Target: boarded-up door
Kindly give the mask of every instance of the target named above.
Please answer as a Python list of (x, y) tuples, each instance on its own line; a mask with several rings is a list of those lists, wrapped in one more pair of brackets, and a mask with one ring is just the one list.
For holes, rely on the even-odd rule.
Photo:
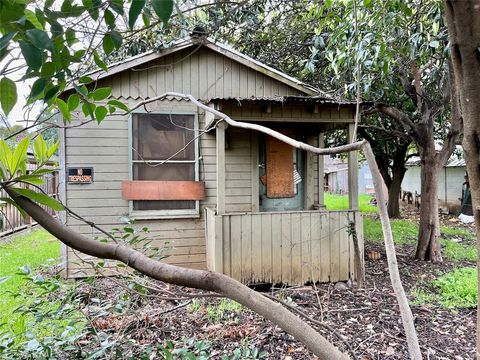
[[(303, 163), (304, 159), (303, 152), (288, 145), (270, 136), (266, 136), (259, 143), (260, 152), (259, 156), (260, 164), (260, 184), (259, 188), (260, 194), (260, 211), (266, 211), (303, 210)], [(291, 131), (281, 131), (285, 134), (291, 136), (293, 135)]]

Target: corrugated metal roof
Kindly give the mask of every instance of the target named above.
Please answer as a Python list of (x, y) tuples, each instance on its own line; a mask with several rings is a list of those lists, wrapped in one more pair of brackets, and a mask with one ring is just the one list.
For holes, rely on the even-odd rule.
[(464, 167), (466, 166), (465, 159), (455, 159), (450, 161), (449, 161), (446, 166), (447, 167)]
[[(357, 103), (354, 101), (349, 101), (322, 96), (275, 96), (271, 97), (255, 97), (241, 98), (235, 97), (219, 98), (215, 98), (211, 101), (217, 101), (221, 100), (228, 101), (247, 102), (254, 102), (287, 103), (299, 103), (322, 104), (345, 105), (354, 105)], [(367, 104), (366, 102), (361, 104)]]
[[(456, 158), (450, 158), (450, 159), (445, 166), (446, 167), (464, 167), (466, 166), (465, 159), (459, 159), (455, 157)], [(421, 165), (421, 161), (419, 157), (413, 157), (407, 161), (406, 166), (419, 166)]]

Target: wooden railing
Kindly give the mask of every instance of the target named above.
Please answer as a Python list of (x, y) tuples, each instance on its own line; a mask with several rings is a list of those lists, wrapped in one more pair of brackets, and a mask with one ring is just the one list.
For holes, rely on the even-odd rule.
[[(7, 202), (0, 201), (0, 237), (2, 237), (36, 224), (29, 216), (23, 217), (19, 210), (13, 205)], [(57, 198), (58, 190), (58, 172), (55, 171), (51, 174), (43, 175), (44, 184), (37, 187), (24, 184), (18, 185), (20, 187), (25, 187), (38, 192), (42, 192), (52, 197)], [(56, 216), (55, 211), (48, 207), (41, 205), (51, 216)], [(32, 171), (36, 168), (35, 164), (27, 164), (27, 171)], [(4, 197), (8, 198), (8, 196), (4, 190), (0, 190), (0, 197)]]
[(354, 228), (359, 239), (361, 254), (363, 254), (363, 224), (361, 215), (355, 211), (303, 211), (243, 213), (216, 215), (213, 209), (206, 209), (207, 265), (209, 269), (222, 272), (244, 283), (257, 283), (261, 282), (291, 284), (303, 284), (310, 281), (319, 281), (323, 282), (347, 280), (354, 277), (354, 251), (351, 233), (351, 224), (355, 224)]

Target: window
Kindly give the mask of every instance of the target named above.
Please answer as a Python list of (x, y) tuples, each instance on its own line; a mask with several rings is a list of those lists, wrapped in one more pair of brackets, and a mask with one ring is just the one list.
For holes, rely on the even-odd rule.
[(167, 192), (167, 198), (157, 195), (162, 200), (151, 200), (147, 195), (141, 197), (142, 192), (147, 193), (146, 188), (138, 188), (141, 200), (137, 197), (131, 197), (131, 215), (193, 215), (198, 214), (198, 199), (185, 199), (185, 191), (176, 198), (174, 193), (181, 192), (180, 185), (193, 185), (199, 180), (198, 169), (198, 129), (197, 116), (193, 114), (175, 114), (137, 113), (132, 116), (132, 151), (131, 155), (132, 162), (131, 177), (132, 183), (139, 184), (145, 187), (148, 181), (163, 193)]

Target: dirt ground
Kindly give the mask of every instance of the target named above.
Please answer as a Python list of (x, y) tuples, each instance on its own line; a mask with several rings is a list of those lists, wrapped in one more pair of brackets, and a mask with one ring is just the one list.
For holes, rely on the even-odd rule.
[[(268, 353), (267, 359), (316, 359), (303, 346), (270, 322), (245, 309), (227, 310), (217, 322), (208, 317), (209, 307), (215, 309), (221, 300), (217, 298), (201, 297), (192, 304), (191, 300), (168, 300), (180, 294), (203, 294), (196, 291), (156, 283), (167, 292), (158, 292), (147, 301), (141, 301), (131, 316), (125, 317), (110, 314), (93, 322), (97, 329), (111, 333), (121, 333), (122, 338), (134, 339), (137, 347), (162, 342), (168, 339), (182, 347), (194, 345), (185, 345), (185, 339), (208, 340), (211, 359), (220, 359), (223, 354), (231, 354), (235, 348), (255, 347)], [(406, 344), (398, 308), (391, 286), (383, 246), (376, 244), (366, 244), (366, 252), (375, 251), (380, 254), (380, 260), (365, 259), (366, 285), (364, 289), (356, 289), (345, 283), (285, 288), (266, 286), (257, 289), (274, 294), (323, 325), (313, 324), (316, 329), (353, 358), (366, 360), (373, 359), (408, 359)], [(424, 357), (430, 359), (475, 359), (475, 329), (476, 309), (449, 310), (436, 305), (411, 305)], [(438, 264), (413, 261), (411, 254), (415, 253), (412, 245), (397, 247), (399, 268), (407, 295), (418, 284), (424, 284), (439, 274), (466, 263), (448, 261)], [(113, 299), (120, 290), (118, 279), (100, 279), (95, 284), (94, 294), (106, 294)], [(452, 225), (459, 226), (454, 219), (444, 218), (445, 223), (452, 221)], [(83, 288), (87, 292), (91, 295), (92, 289)]]

